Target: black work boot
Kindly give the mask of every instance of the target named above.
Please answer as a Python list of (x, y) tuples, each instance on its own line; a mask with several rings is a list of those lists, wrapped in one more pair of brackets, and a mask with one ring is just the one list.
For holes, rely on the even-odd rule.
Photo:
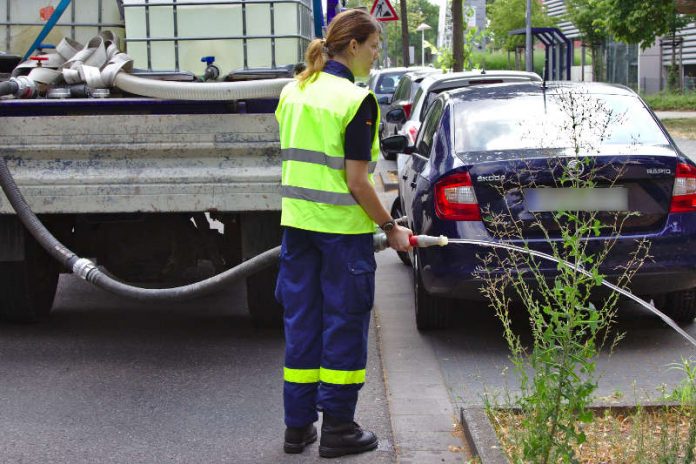
[(341, 422), (325, 414), (324, 413), (319, 450), (320, 456), (328, 458), (360, 453), (373, 450), (378, 447), (378, 440), (375, 434), (372, 432), (364, 430), (355, 422)]
[(317, 429), (313, 424), (309, 424), (304, 427), (287, 427), (285, 433), (284, 449), (285, 453), (292, 454), (301, 453), (306, 446), (316, 441), (317, 437)]

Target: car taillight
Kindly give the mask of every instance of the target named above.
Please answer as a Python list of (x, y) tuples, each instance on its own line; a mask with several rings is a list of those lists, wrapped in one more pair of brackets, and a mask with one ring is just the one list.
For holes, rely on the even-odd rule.
[(678, 163), (670, 210), (671, 213), (696, 212), (696, 167), (683, 163)]
[(442, 179), (435, 184), (435, 198), (436, 214), (440, 219), (462, 221), (481, 221), (481, 216), (470, 175), (465, 172), (451, 175)]
[(418, 128), (415, 126), (410, 126), (407, 131), (407, 135), (409, 139), (410, 145), (414, 145), (415, 144), (416, 136), (417, 138)]
[(402, 103), (402, 105), (401, 105), (403, 109), (405, 114), (405, 118), (408, 120), (410, 117), (411, 112), (412, 108), (412, 103)]

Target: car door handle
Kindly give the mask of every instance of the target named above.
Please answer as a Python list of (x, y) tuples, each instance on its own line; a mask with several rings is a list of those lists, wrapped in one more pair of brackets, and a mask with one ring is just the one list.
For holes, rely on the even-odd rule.
[(408, 176), (409, 175), (406, 174), (402, 175), (402, 179), (405, 180), (409, 179), (408, 178)]

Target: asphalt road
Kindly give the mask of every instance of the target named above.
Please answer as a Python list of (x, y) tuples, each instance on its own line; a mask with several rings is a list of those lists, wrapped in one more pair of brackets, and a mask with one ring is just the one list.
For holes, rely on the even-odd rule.
[[(71, 276), (62, 275), (52, 318), (38, 325), (2, 325), (0, 343), (0, 463), (151, 463), (320, 463), (316, 443), (300, 455), (285, 455), (282, 450), (282, 387), (283, 339), (280, 331), (254, 329), (246, 312), (243, 286), (220, 295), (186, 303), (153, 305), (136, 303), (109, 295)], [(373, 329), (369, 354), (368, 379), (359, 404), (358, 419), (381, 438), (380, 448), (373, 453), (331, 461), (357, 463), (392, 463), (395, 459), (380, 361)]]

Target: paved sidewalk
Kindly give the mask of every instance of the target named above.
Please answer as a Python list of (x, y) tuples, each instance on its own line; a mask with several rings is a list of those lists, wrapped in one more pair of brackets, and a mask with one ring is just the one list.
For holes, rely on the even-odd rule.
[(663, 120), (666, 119), (675, 119), (692, 118), (696, 118), (696, 110), (694, 111), (656, 111), (655, 113), (659, 119)]

